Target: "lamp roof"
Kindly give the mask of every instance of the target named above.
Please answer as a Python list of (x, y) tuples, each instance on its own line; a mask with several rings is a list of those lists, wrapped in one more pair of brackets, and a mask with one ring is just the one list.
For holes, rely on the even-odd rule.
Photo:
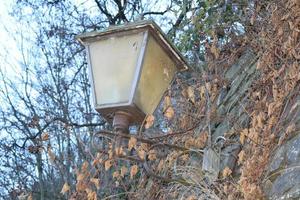
[(85, 45), (98, 40), (111, 37), (111, 35), (123, 35), (127, 34), (131, 32), (139, 31), (148, 30), (151, 34), (167, 53), (175, 62), (178, 69), (178, 70), (183, 71), (187, 70), (189, 68), (189, 64), (188, 63), (183, 56), (175, 46), (169, 41), (167, 37), (156, 23), (152, 20), (144, 20), (136, 22), (128, 23), (121, 25), (111, 26), (109, 27), (103, 31), (95, 31), (78, 35), (77, 37), (76, 35), (77, 40), (81, 42), (84, 46)]

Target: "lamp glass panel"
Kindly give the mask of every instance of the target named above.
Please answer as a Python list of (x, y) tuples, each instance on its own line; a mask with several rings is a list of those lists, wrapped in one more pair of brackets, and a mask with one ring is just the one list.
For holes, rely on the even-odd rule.
[(133, 34), (120, 36), (114, 36), (94, 42), (89, 44), (89, 50), (90, 62), (92, 70), (92, 77), (94, 85), (94, 96), (96, 99), (96, 107), (100, 107), (115, 104), (129, 103), (133, 82), (137, 64), (138, 56), (139, 56), (143, 39), (143, 32)]
[(139, 81), (134, 100), (134, 103), (146, 114), (152, 114), (156, 108), (160, 101), (164, 93), (170, 84), (177, 70), (175, 63), (171, 59), (164, 50), (151, 35), (149, 37), (144, 59), (141, 76)]

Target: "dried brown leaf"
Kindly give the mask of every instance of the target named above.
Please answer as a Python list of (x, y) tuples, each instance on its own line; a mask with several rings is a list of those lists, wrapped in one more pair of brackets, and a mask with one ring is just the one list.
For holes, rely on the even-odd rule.
[(201, 133), (199, 137), (195, 139), (194, 146), (198, 148), (203, 148), (207, 145), (206, 144), (208, 137), (208, 133), (206, 132), (202, 132), (204, 133)]
[(77, 175), (77, 182), (84, 180), (85, 177), (84, 174), (80, 173)]
[(41, 137), (42, 142), (43, 141), (47, 141), (49, 138), (49, 134), (46, 132), (44, 132)]
[(186, 139), (185, 138), (185, 142), (184, 146), (187, 148), (193, 147), (194, 145), (194, 138), (190, 137)]
[(155, 160), (156, 160), (156, 151), (153, 149), (149, 151), (148, 155), (148, 159), (152, 161)]
[(188, 196), (186, 200), (197, 200), (196, 196), (194, 195), (190, 195), (189, 198)]
[(259, 134), (258, 130), (257, 132), (255, 128), (250, 128), (248, 138), (250, 138), (252, 142), (255, 142), (253, 143), (258, 144), (259, 142)]
[(170, 105), (171, 107), (171, 100), (170, 96), (166, 95), (168, 96), (165, 96), (164, 101), (164, 110), (166, 110)]
[(81, 171), (83, 172), (87, 171), (88, 167), (88, 162), (86, 161), (82, 164)]
[(97, 200), (97, 193), (94, 191), (88, 189), (86, 190), (87, 194), (87, 200)]
[(148, 151), (149, 147), (150, 146), (146, 143), (141, 143), (139, 148), (145, 151)]
[(205, 99), (205, 89), (206, 91), (205, 86), (201, 86), (199, 90), (200, 90), (200, 97), (201, 99)]
[(145, 151), (143, 149), (139, 148), (137, 151), (139, 157), (143, 160), (144, 160), (145, 156)]
[(159, 172), (162, 170), (165, 164), (165, 161), (162, 159), (161, 159), (158, 165), (157, 170)]
[(133, 137), (130, 137), (129, 141), (128, 142), (128, 149), (130, 152), (133, 148), (136, 149), (137, 139)]
[(106, 171), (110, 169), (112, 165), (112, 160), (107, 160), (106, 162), (105, 160), (104, 166), (105, 164), (105, 169)]
[(240, 153), (238, 155), (238, 163), (239, 165), (243, 163), (245, 159), (245, 157), (246, 155), (244, 150), (240, 151)]
[(241, 144), (243, 144), (245, 143), (245, 139), (248, 134), (248, 129), (243, 129), (240, 134), (240, 139), (239, 137)]
[(33, 200), (33, 196), (31, 192), (27, 198), (27, 200)]
[(101, 188), (100, 187), (100, 182), (98, 178), (92, 178), (91, 177), (90, 182), (94, 184), (97, 189)]
[(50, 162), (51, 164), (55, 164), (56, 157), (54, 153), (52, 152), (51, 148), (48, 148), (47, 152), (49, 156)]
[(164, 115), (168, 120), (169, 118), (169, 120), (173, 118), (175, 113), (173, 108), (171, 107), (167, 107), (169, 108), (165, 111)]
[(195, 97), (194, 90), (190, 85), (187, 89), (188, 99), (193, 103), (195, 103)]
[(151, 127), (153, 125), (155, 118), (153, 115), (148, 115), (146, 119), (145, 128), (147, 129)]
[(133, 165), (131, 168), (130, 173), (130, 177), (131, 179), (137, 174), (138, 170), (138, 166), (137, 165)]
[(289, 134), (296, 130), (296, 126), (295, 123), (293, 123), (289, 125), (286, 130), (287, 134)]
[(214, 55), (215, 59), (218, 59), (220, 54), (220, 51), (216, 45), (212, 45), (211, 50), (212, 54)]
[(232, 174), (232, 170), (228, 167), (225, 167), (222, 173), (223, 177), (225, 178), (231, 175)]
[(68, 183), (67, 182), (65, 183), (64, 184), (60, 193), (64, 194), (63, 195), (70, 190), (70, 187)]
[(123, 147), (116, 147), (115, 150), (116, 156), (120, 156), (125, 154), (124, 150), (123, 152)]
[(108, 153), (109, 159), (112, 159), (113, 155), (113, 150), (111, 149), (107, 151), (109, 152)]
[(127, 167), (123, 166), (122, 165), (121, 170), (121, 171), (120, 175), (123, 179), (124, 177), (128, 171)]

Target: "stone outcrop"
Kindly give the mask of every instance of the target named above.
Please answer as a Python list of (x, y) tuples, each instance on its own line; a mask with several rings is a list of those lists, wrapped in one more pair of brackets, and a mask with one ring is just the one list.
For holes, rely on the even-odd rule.
[[(250, 120), (249, 114), (244, 111), (247, 106), (249, 92), (252, 83), (259, 78), (259, 72), (256, 68), (257, 58), (251, 51), (246, 51), (240, 58), (237, 63), (230, 67), (225, 73), (225, 77), (230, 84), (226, 87), (225, 95), (221, 92), (217, 103), (218, 107), (217, 111), (219, 116), (223, 119), (220, 123), (215, 123), (212, 135), (213, 139), (248, 127)], [(263, 183), (265, 195), (268, 199), (277, 200), (281, 199), (285, 200), (289, 199), (293, 200), (300, 199), (300, 132), (294, 131), (284, 143), (279, 145), (273, 153), (266, 173), (266, 177)], [(240, 144), (238, 143), (225, 146), (222, 150), (221, 159), (221, 170), (227, 166), (238, 174), (239, 172), (236, 162), (238, 154), (241, 148)], [(298, 95), (294, 101), (295, 103), (288, 109), (293, 109), (293, 112), (286, 114), (286, 120), (295, 123), (296, 131), (300, 126), (300, 95)]]

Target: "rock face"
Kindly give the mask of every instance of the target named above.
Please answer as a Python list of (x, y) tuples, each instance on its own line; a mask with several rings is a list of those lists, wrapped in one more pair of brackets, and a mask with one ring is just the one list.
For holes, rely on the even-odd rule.
[[(248, 50), (242, 55), (236, 63), (226, 70), (225, 74), (225, 78), (230, 84), (224, 87), (224, 91), (221, 91), (218, 97), (217, 102), (217, 110), (218, 116), (223, 119), (219, 123), (215, 122), (213, 125), (212, 136), (214, 142), (218, 137), (223, 136), (227, 134), (233, 133), (243, 128), (248, 127), (250, 120), (249, 115), (245, 112), (245, 108), (248, 103), (248, 92), (252, 84), (258, 77), (259, 73), (256, 69), (257, 56), (253, 52)], [(222, 150), (221, 155), (220, 171), (227, 167), (234, 171), (236, 164), (237, 156), (241, 149), (238, 139), (235, 144), (225, 145)]]
[[(256, 56), (250, 51), (246, 51), (240, 58), (237, 63), (230, 67), (225, 73), (225, 78), (230, 83), (219, 96), (217, 102), (217, 110), (218, 114), (222, 119), (220, 123), (214, 122), (212, 125), (212, 135), (213, 141), (217, 138), (226, 134), (234, 133), (236, 131), (248, 127), (250, 120), (249, 116), (245, 111), (248, 101), (249, 90), (254, 82), (259, 77), (259, 73), (256, 69), (257, 56)], [(300, 132), (295, 131), (294, 133), (290, 135), (286, 142), (278, 146), (273, 154), (273, 156), (267, 170), (265, 179), (263, 184), (265, 193), (267, 198), (273, 200), (296, 200), (300, 199)], [(236, 144), (225, 145), (222, 150), (221, 156), (220, 171), (227, 167), (238, 173), (238, 169), (236, 169), (236, 159), (241, 147), (238, 140)], [(300, 126), (300, 95), (298, 95), (295, 100), (293, 105), (289, 108), (291, 113), (286, 114), (286, 121), (295, 123), (296, 131)]]
[(300, 132), (296, 136), (277, 149), (268, 170), (269, 174), (268, 179), (268, 183), (265, 189), (266, 194), (268, 195), (269, 199), (275, 199), (273, 200), (282, 199), (300, 199)]
[(276, 200), (280, 199), (289, 200), (296, 200), (300, 199), (300, 130), (300, 93), (294, 98), (294, 103), (288, 106), (287, 107), (286, 116), (285, 120), (289, 123), (295, 124), (295, 131), (292, 132), (286, 142), (278, 146), (274, 153), (269, 166), (267, 173), (267, 177), (265, 181), (268, 184), (265, 184), (265, 192), (269, 199)]

